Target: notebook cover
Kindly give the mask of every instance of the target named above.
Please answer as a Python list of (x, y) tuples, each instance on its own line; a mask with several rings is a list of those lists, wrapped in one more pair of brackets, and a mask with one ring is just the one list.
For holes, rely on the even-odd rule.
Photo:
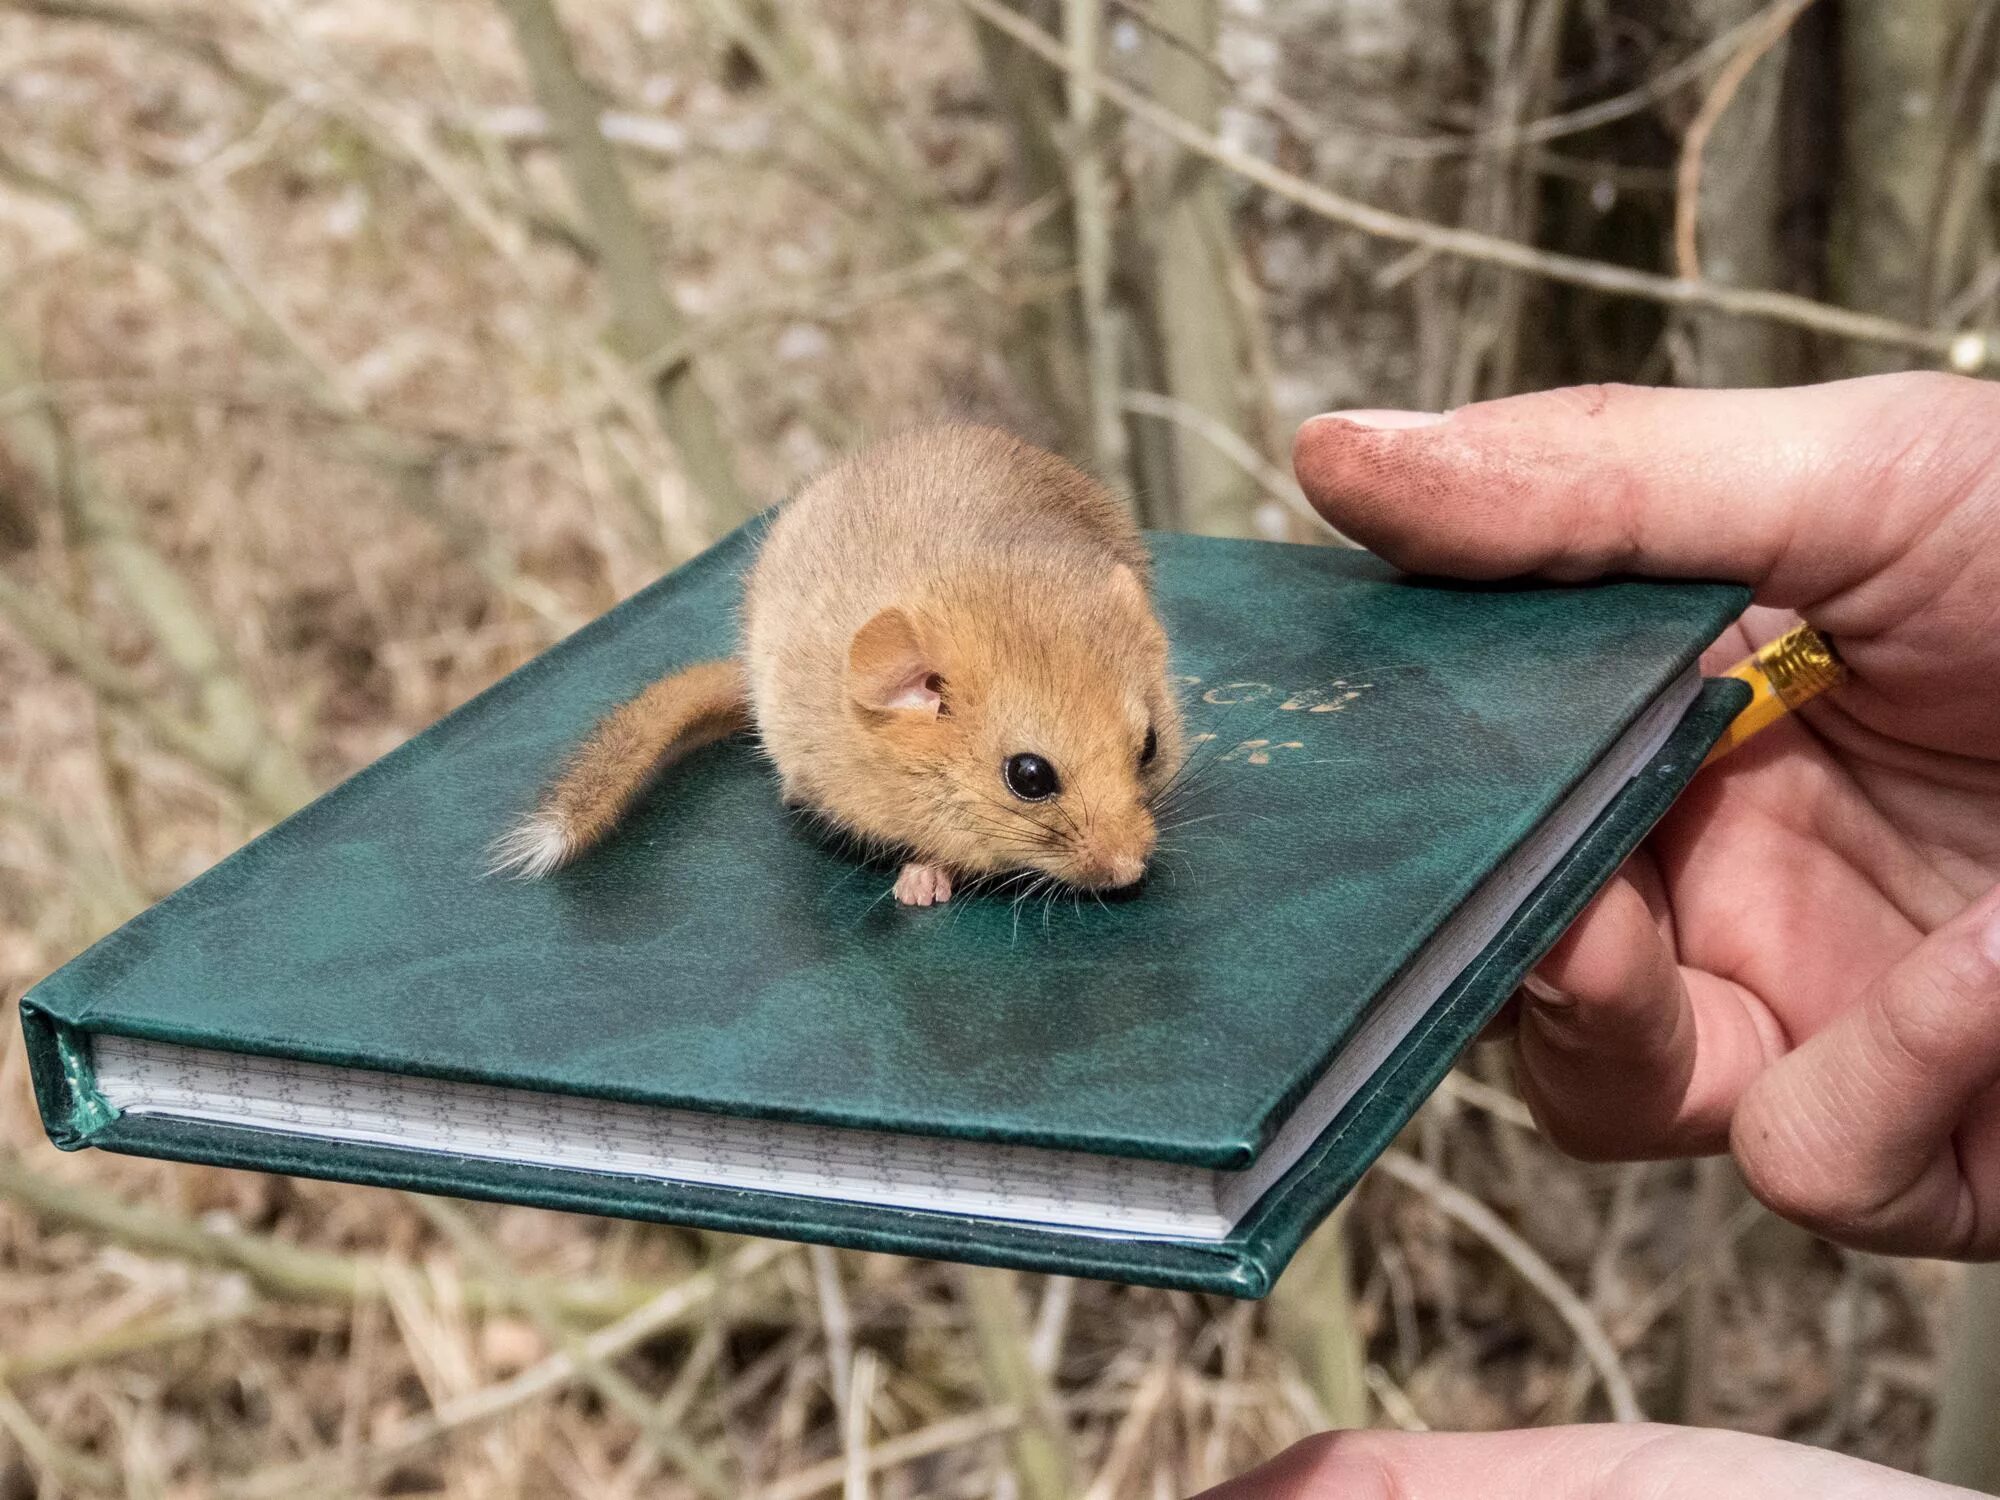
[(779, 809), (766, 771), (742, 743), (718, 746), (677, 769), (622, 835), (574, 870), (540, 885), (480, 879), (482, 848), (595, 714), (662, 670), (728, 649), (739, 576), (755, 543), (746, 529), (572, 637), (87, 951), (23, 1000), (36, 1086), (53, 1140), (121, 1150), (1253, 1295), (1428, 1090), (1526, 966), (1671, 800), (1731, 711), (1728, 688), (1711, 685), (1670, 744), (1301, 1166), (1220, 1246), (1103, 1240), (927, 1215), (314, 1142), (93, 1111), (82, 1034), (96, 1029), (202, 1046), (749, 1115), (1105, 1151), (1218, 1167), (1246, 1164), (1389, 977), (1745, 601), (1733, 586), (1631, 582), (1575, 587), (1468, 586), (1407, 579), (1361, 553), (1197, 538), (1156, 537), (1161, 602), (1208, 759), (1185, 829), (1136, 898), (1018, 910), (990, 896), (914, 912), (883, 899), (888, 877), (809, 837)]

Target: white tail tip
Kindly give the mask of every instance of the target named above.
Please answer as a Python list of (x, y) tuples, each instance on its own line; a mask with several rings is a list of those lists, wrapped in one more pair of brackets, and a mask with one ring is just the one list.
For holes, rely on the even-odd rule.
[(549, 875), (564, 864), (572, 853), (571, 841), (560, 821), (550, 814), (536, 814), (525, 819), (489, 846), (488, 876), (509, 876), (522, 879), (536, 879)]

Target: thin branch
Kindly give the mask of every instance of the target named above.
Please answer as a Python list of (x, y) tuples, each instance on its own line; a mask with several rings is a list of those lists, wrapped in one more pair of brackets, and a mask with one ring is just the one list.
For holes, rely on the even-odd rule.
[(1701, 275), (1697, 239), (1703, 155), (1708, 139), (1751, 71), (1785, 36), (1814, 0), (1777, 0), (1752, 22), (1750, 33), (1716, 77), (1684, 137), (1678, 162), (1674, 228), (1675, 269), (1680, 278), (1696, 281)]
[[(1007, 1435), (1017, 1429), (1023, 1420), (1018, 1408), (1004, 1405), (935, 1423), (912, 1433), (873, 1444), (866, 1455), (866, 1469), (871, 1475), (886, 1472), (931, 1456)], [(755, 1492), (748, 1500), (806, 1500), (841, 1489), (849, 1473), (846, 1457), (837, 1457), (783, 1478)]]
[[(683, 319), (664, 289), (647, 228), (616, 155), (599, 128), (600, 104), (578, 67), (569, 37), (550, 0), (501, 0), (538, 97), (561, 145), (560, 156), (573, 192), (599, 250), (605, 283), (614, 311), (614, 338), (623, 357), (635, 362), (683, 337)], [(660, 429), (674, 446), (691, 486), (708, 500), (715, 529), (725, 529), (759, 509), (741, 483), (714, 408), (688, 368), (678, 366), (663, 373), (653, 384)]]
[(1512, 1126), (1532, 1133), (1538, 1129), (1528, 1106), (1515, 1096), (1455, 1069), (1440, 1083), (1438, 1094), (1483, 1111)]
[[(199, 729), (208, 746), (196, 762), (239, 790), (263, 814), (283, 817), (313, 795), (312, 779), (267, 716), (195, 592), (174, 564), (147, 539), (131, 501), (84, 464), (55, 405), (48, 404), (0, 417), (0, 439), (13, 449), (50, 495), (60, 497), (75, 520), (75, 540), (101, 562), (164, 655), (188, 683), (200, 708)], [(0, 329), (0, 390), (38, 383), (25, 353)], [(17, 619), (39, 605), (15, 591), (5, 603)], [(171, 730), (164, 712), (140, 708), (142, 720)], [(88, 640), (88, 634), (70, 631), (72, 648)]]
[(1413, 1157), (1393, 1149), (1379, 1159), (1377, 1166), (1395, 1180), (1425, 1197), (1443, 1213), (1486, 1243), (1544, 1298), (1577, 1339), (1604, 1388), (1614, 1419), (1623, 1423), (1645, 1420), (1630, 1378), (1600, 1320), (1544, 1257), (1484, 1204)]
[(674, 1427), (661, 1421), (652, 1401), (569, 1324), (544, 1287), (519, 1276), (487, 1235), (458, 1204), (430, 1195), (408, 1195), (432, 1222), (444, 1231), (474, 1268), (494, 1285), (511, 1290), (516, 1305), (528, 1314), (547, 1343), (567, 1354), (584, 1380), (639, 1428), (642, 1441), (678, 1467), (686, 1479), (711, 1500), (730, 1500), (733, 1490), (712, 1461)]
[(216, 40), (184, 23), (172, 12), (150, 13), (101, 0), (5, 0), (4, 7), (52, 21), (95, 25), (144, 37), (147, 41), (180, 53), (233, 83), (258, 100), (268, 100), (283, 92), (270, 80), (242, 68)]
[(1064, 37), (1073, 66), (1067, 74), (1068, 172), (1076, 245), (1076, 263), (1094, 454), (1099, 475), (1122, 478), (1127, 472), (1124, 426), (1119, 406), (1120, 348), (1109, 293), (1113, 255), (1110, 201), (1104, 157), (1098, 138), (1098, 94), (1093, 86), (1104, 29), (1104, 0), (1063, 0)]
[[(79, 1228), (111, 1243), (197, 1265), (239, 1272), (267, 1295), (293, 1301), (335, 1303), (382, 1300), (386, 1295), (381, 1262), (300, 1248), (262, 1235), (214, 1230), (163, 1210), (142, 1206), (86, 1185), (60, 1182), (32, 1171), (10, 1155), (0, 1154), (0, 1196), (47, 1222)], [(600, 1324), (628, 1314), (655, 1294), (653, 1287), (566, 1278), (547, 1283), (547, 1292), (566, 1318)], [(510, 1305), (517, 1293), (473, 1277), (461, 1289), (467, 1304), (480, 1308)]]
[(30, 1462), (50, 1478), (52, 1492), (72, 1486), (86, 1491), (123, 1492), (116, 1466), (76, 1451), (54, 1439), (0, 1382), (0, 1430), (6, 1431)]
[(843, 1481), (843, 1500), (870, 1500), (869, 1440), (875, 1393), (880, 1372), (880, 1359), (872, 1349), (863, 1348), (853, 1361), (847, 1387), (839, 1404), (841, 1436), (846, 1472)]
[[(1538, 248), (1496, 236), (1446, 226), (1384, 210), (1330, 190), (1228, 144), (1186, 122), (1169, 109), (1115, 79), (1100, 73), (1094, 81), (1099, 94), (1141, 123), (1279, 197), (1320, 217), (1387, 241), (1424, 246), (1458, 257), (1503, 266), (1569, 285), (1676, 306), (1765, 319), (1849, 339), (1925, 353), (1965, 373), (1978, 373), (2000, 358), (2000, 341), (1988, 336), (1927, 329), (1892, 319), (1832, 306), (1788, 293), (1742, 289), (1705, 281), (1675, 278)], [(957, 0), (958, 4), (1060, 69), (1071, 65), (1059, 41), (994, 0)]]
[[(407, 1425), (394, 1438), (360, 1453), (356, 1466), (364, 1483), (380, 1479), (421, 1450), (460, 1431), (492, 1421), (536, 1399), (557, 1394), (584, 1377), (577, 1356), (565, 1350), (554, 1353), (514, 1377), (454, 1398)], [(747, 1245), (722, 1266), (696, 1273), (583, 1340), (581, 1354), (601, 1364), (620, 1357), (667, 1330), (682, 1325), (714, 1301), (797, 1248), (783, 1242), (759, 1241)], [(342, 1459), (330, 1453), (251, 1475), (217, 1489), (228, 1500), (300, 1500), (325, 1491), (329, 1475), (342, 1471)]]
[(153, 1316), (138, 1319), (97, 1336), (0, 1357), (0, 1382), (15, 1382), (144, 1353), (202, 1337), (241, 1322), (258, 1310), (258, 1304), (249, 1296), (239, 1296), (211, 1306), (176, 1306)]
[(1019, 1303), (1019, 1277), (1011, 1271), (986, 1267), (960, 1267), (959, 1285), (969, 1310), (973, 1334), (986, 1386), (995, 1403), (1020, 1409), (1028, 1414), (1014, 1434), (1015, 1466), (1024, 1500), (1072, 1500), (1077, 1467), (1067, 1426), (1048, 1381), (1036, 1370), (1031, 1355), (1029, 1330)]
[(1170, 1337), (1160, 1339), (1154, 1355), (1131, 1398), (1131, 1404), (1113, 1432), (1100, 1467), (1082, 1500), (1110, 1500), (1129, 1491), (1139, 1477), (1134, 1471), (1153, 1436), (1153, 1430), (1176, 1377), (1177, 1351)]
[(756, 16), (739, 0), (699, 0), (709, 23), (744, 51), (774, 88), (839, 156), (894, 205), (886, 227), (906, 231), (917, 248), (930, 251), (964, 247), (964, 227), (926, 191), (909, 153), (870, 117), (861, 100), (828, 76), (789, 29), (791, 22), (786, 5), (772, 6)]
[(809, 1247), (809, 1258), (828, 1356), (830, 1393), (843, 1422), (848, 1416), (848, 1402), (852, 1386), (854, 1354), (853, 1321), (841, 1279), (838, 1252), (828, 1246), (814, 1245)]
[(1333, 530), (1308, 501), (1292, 476), (1269, 462), (1246, 438), (1219, 420), (1186, 402), (1162, 393), (1128, 390), (1120, 398), (1121, 409), (1134, 414), (1170, 421), (1199, 436), (1258, 483), (1269, 496), (1312, 523), (1315, 529), (1327, 533)]
[[(1309, 142), (1334, 134), (1360, 143), (1362, 149), (1394, 158), (1431, 161), (1538, 145), (1588, 131), (1648, 111), (1712, 69), (1734, 51), (1755, 23), (1754, 19), (1713, 38), (1692, 53), (1622, 93), (1578, 108), (1524, 122), (1504, 124), (1458, 134), (1423, 137), (1398, 136), (1330, 118), (1282, 92), (1275, 92), (1265, 106), (1274, 118)], [(1145, 7), (1126, 5), (1138, 15)]]
[(172, 708), (157, 688), (147, 684), (109, 657), (96, 643), (83, 623), (54, 598), (23, 588), (0, 573), (0, 613), (33, 645), (84, 683), (101, 702), (132, 719), (157, 745), (183, 758), (231, 791), (260, 816), (275, 819), (289, 814), (304, 800), (267, 785), (256, 763), (245, 759), (243, 744), (219, 734)]
[[(33, 831), (50, 851), (54, 864), (68, 880), (84, 906), (88, 934), (91, 938), (120, 926), (156, 898), (157, 893), (149, 892), (129, 873), (115, 851), (86, 836), (76, 822), (45, 803), (0, 788), (0, 820), (11, 821)], [(0, 1372), (8, 1368), (0, 1359)]]

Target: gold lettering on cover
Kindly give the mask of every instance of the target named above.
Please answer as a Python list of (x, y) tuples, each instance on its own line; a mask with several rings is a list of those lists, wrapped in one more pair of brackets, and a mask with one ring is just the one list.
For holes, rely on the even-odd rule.
[(1278, 706), (1281, 710), (1326, 713), (1341, 711), (1374, 685), (1370, 683), (1351, 684), (1344, 679), (1338, 679), (1324, 687), (1307, 688), (1294, 693)]
[(1202, 694), (1203, 702), (1217, 706), (1230, 706), (1261, 701), (1278, 690), (1270, 684), (1252, 681), (1226, 683)]
[(1276, 742), (1261, 738), (1244, 741), (1218, 758), (1218, 763), (1226, 763), (1240, 759), (1248, 764), (1261, 766), (1272, 764), (1272, 751), (1293, 751), (1305, 749), (1303, 743), (1298, 741)]

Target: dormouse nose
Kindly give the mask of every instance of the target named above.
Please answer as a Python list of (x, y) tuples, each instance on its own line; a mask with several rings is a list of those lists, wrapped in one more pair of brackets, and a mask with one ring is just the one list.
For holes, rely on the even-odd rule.
[(1145, 869), (1145, 859), (1137, 855), (1123, 854), (1107, 860), (1105, 866), (1109, 885), (1115, 889), (1131, 885), (1140, 879)]
[(1158, 838), (1151, 819), (1142, 813), (1138, 817), (1097, 831), (1085, 852), (1092, 878), (1090, 883), (1104, 888), (1117, 889), (1132, 885), (1142, 877)]

